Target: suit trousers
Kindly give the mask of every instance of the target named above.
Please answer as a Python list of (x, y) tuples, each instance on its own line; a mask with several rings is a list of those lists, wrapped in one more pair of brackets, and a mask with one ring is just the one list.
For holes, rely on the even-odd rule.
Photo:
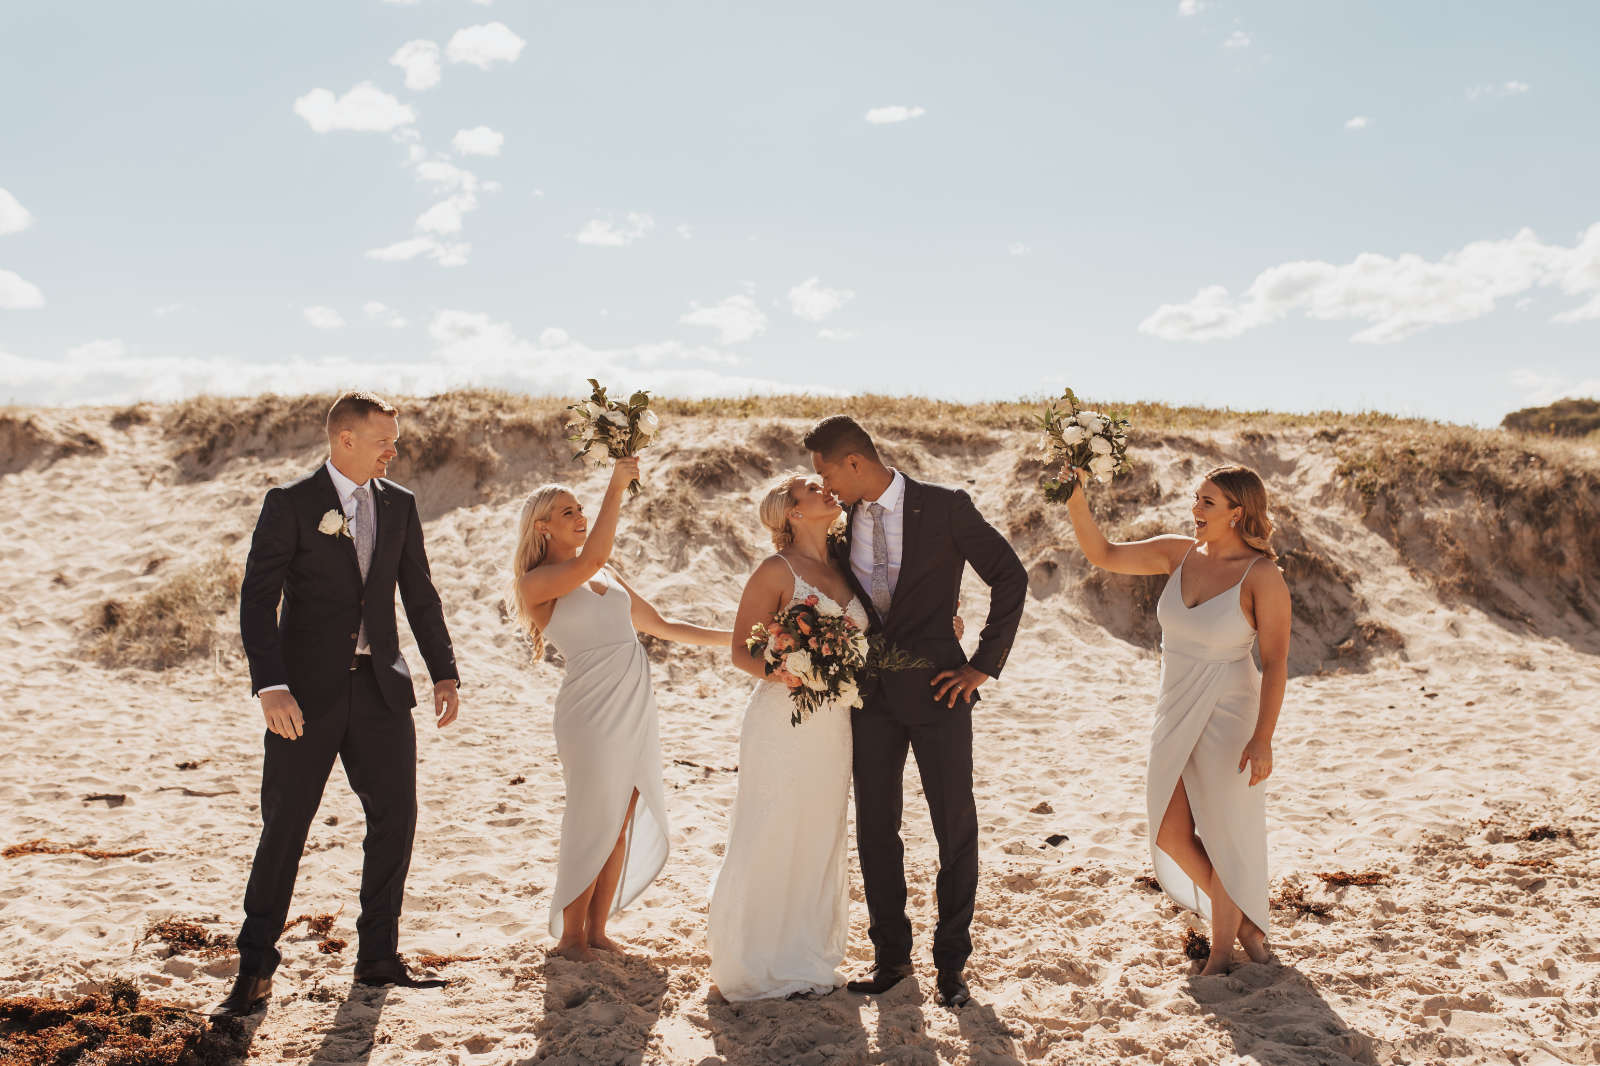
[(241, 973), (269, 977), (282, 959), (276, 945), (286, 922), (301, 855), (335, 758), (342, 762), (347, 778), (364, 808), (366, 827), (357, 932), (359, 961), (392, 957), (398, 950), (398, 927), (416, 827), (416, 737), (410, 710), (396, 711), (384, 701), (368, 657), (362, 656), (343, 697), (307, 716), (302, 737), (290, 740), (266, 731), (260, 807), (264, 824), (243, 901), (246, 917), (237, 939)]
[(912, 952), (912, 925), (905, 911), (907, 895), (901, 835), (904, 771), (908, 749), (914, 752), (938, 846), (940, 866), (936, 884), (938, 919), (932, 947), (937, 969), (961, 971), (971, 953), (970, 926), (974, 911), (978, 876), (978, 824), (972, 785), (972, 709), (959, 703), (931, 724), (904, 724), (881, 708), (870, 705), (853, 713), (853, 773), (859, 857), (870, 920), (869, 931), (879, 968), (910, 964)]

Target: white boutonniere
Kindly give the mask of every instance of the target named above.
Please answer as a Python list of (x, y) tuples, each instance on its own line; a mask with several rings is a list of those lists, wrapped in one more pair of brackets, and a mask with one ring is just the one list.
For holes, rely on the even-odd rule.
[(327, 535), (353, 537), (343, 511), (339, 509), (330, 509), (322, 517), (317, 528), (320, 533)]

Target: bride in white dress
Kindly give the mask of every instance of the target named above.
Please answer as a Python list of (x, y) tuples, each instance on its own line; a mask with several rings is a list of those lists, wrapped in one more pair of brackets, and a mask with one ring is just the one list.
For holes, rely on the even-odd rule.
[(837, 968), (845, 956), (848, 926), (847, 809), (851, 769), (851, 720), (849, 708), (828, 704), (797, 726), (791, 726), (791, 701), (781, 673), (770, 679), (742, 642), (752, 627), (809, 595), (840, 609), (865, 631), (869, 619), (846, 574), (830, 564), (826, 535), (842, 511), (817, 479), (795, 474), (772, 484), (758, 509), (778, 551), (758, 566), (744, 590), (733, 631), (733, 664), (760, 679), (747, 705), (741, 732), (738, 785), (724, 864), (713, 882), (708, 924), (711, 977), (724, 998), (733, 1001), (829, 992), (844, 982)]
[[(1088, 562), (1120, 574), (1169, 574), (1156, 609), (1162, 632), (1162, 685), (1152, 732), (1147, 778), (1147, 804), (1154, 870), (1163, 889), (1179, 904), (1212, 920), (1211, 950), (1203, 974), (1226, 972), (1236, 939), (1253, 961), (1267, 961), (1268, 901), (1264, 782), (1272, 770), (1271, 742), (1285, 693), (1291, 614), (1289, 590), (1274, 560), (1265, 488), (1255, 471), (1234, 465), (1210, 470), (1194, 494), (1195, 536), (1164, 535), (1129, 543), (1110, 543), (1096, 526), (1085, 498), (1086, 479), (1071, 466), (1064, 472), (1085, 487), (1070, 498), (1067, 511)], [(1262, 666), (1258, 673), (1250, 653), (1258, 641)]]

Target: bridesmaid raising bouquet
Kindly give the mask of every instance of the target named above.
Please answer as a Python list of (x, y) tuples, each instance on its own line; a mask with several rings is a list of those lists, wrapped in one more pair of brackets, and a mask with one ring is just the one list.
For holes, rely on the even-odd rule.
[[(1270, 545), (1271, 528), (1264, 485), (1253, 469), (1228, 465), (1210, 471), (1196, 489), (1193, 502), (1194, 536), (1166, 534), (1135, 542), (1111, 543), (1097, 528), (1082, 490), (1067, 497), (1068, 515), (1088, 562), (1116, 573), (1169, 576), (1155, 610), (1162, 630), (1162, 679), (1148, 762), (1147, 802), (1154, 870), (1164, 890), (1178, 903), (1212, 921), (1211, 952), (1202, 974), (1227, 972), (1236, 939), (1252, 961), (1267, 962), (1268, 905), (1264, 790), (1260, 787), (1272, 771), (1271, 742), (1285, 692), (1291, 617), (1291, 597)], [(1087, 489), (1087, 471), (1068, 465), (1061, 476)], [(1262, 669), (1256, 670), (1251, 651), (1259, 643)]]

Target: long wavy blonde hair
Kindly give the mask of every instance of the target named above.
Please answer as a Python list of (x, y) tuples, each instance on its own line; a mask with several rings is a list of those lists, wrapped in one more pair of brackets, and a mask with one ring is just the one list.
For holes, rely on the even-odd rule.
[(1275, 528), (1268, 511), (1268, 497), (1263, 481), (1253, 469), (1237, 465), (1217, 467), (1204, 476), (1219, 488), (1231, 506), (1241, 507), (1243, 513), (1236, 530), (1247, 545), (1275, 560), (1277, 556), (1269, 541)]
[(549, 534), (536, 530), (536, 522), (546, 521), (552, 516), (561, 495), (576, 496), (570, 488), (561, 484), (551, 483), (540, 486), (529, 496), (522, 510), (512, 564), (512, 599), (518, 624), (529, 636), (536, 659), (543, 657), (545, 646), (544, 632), (533, 616), (533, 603), (527, 602), (520, 579), (543, 563), (548, 550)]

